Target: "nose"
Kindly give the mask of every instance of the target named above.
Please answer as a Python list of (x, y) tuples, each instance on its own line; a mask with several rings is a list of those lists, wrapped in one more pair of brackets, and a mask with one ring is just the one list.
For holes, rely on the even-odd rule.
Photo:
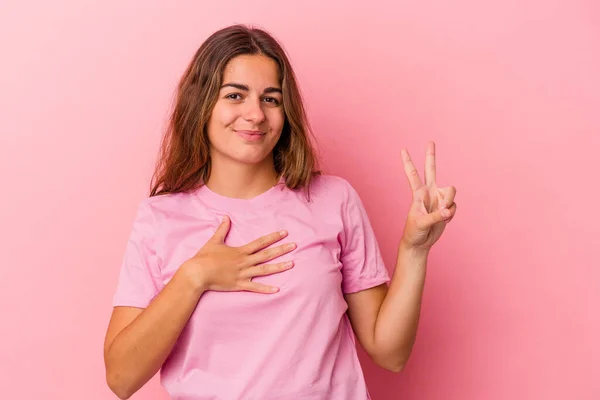
[(245, 120), (252, 122), (257, 126), (265, 120), (265, 116), (260, 99), (254, 99), (248, 98), (246, 102), (245, 101), (245, 106), (243, 112), (243, 116)]

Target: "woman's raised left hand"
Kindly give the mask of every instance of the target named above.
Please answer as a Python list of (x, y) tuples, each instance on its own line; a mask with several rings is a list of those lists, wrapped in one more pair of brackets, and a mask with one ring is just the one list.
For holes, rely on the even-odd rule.
[(427, 147), (425, 167), (425, 184), (421, 179), (419, 173), (413, 163), (407, 150), (401, 150), (405, 173), (411, 188), (413, 200), (407, 218), (401, 242), (406, 247), (428, 251), (438, 241), (446, 226), (453, 218), (456, 212), (456, 205), (454, 201), (456, 194), (456, 188), (452, 186), (440, 188), (436, 182), (436, 171), (435, 142), (429, 142)]

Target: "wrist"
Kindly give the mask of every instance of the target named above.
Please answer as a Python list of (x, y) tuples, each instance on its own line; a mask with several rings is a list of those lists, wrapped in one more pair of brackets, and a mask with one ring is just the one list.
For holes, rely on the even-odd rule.
[(208, 282), (206, 278), (203, 274), (198, 271), (199, 268), (187, 262), (184, 262), (177, 271), (176, 274), (185, 284), (191, 291), (201, 296), (204, 292), (209, 290)]
[(412, 245), (412, 244), (408, 243), (402, 238), (399, 245), (399, 253), (407, 255), (413, 258), (427, 258), (431, 249)]

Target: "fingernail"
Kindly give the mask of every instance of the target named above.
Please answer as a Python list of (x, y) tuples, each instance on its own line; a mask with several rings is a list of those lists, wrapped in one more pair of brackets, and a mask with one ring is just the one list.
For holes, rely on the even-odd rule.
[(295, 243), (291, 243), (290, 245), (289, 243), (287, 247), (290, 249), (294, 249), (296, 246), (296, 244)]
[(442, 211), (442, 215), (444, 218), (448, 218), (450, 216), (450, 212), (449, 210), (444, 208)]
[(283, 230), (279, 232), (280, 236), (282, 236), (282, 237), (286, 235), (287, 235), (287, 231), (285, 230)]
[(292, 267), (294, 264), (294, 262), (292, 261), (290, 261), (286, 263), (286, 267)]
[(276, 287), (270, 287), (269, 291), (270, 290), (272, 292), (277, 292), (279, 289)]

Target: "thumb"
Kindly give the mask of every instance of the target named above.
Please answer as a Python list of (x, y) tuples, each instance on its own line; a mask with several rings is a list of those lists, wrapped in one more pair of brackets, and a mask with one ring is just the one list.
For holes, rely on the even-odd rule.
[(423, 216), (421, 220), (421, 225), (420, 223), (422, 229), (429, 229), (434, 225), (445, 220), (447, 217), (445, 213), (450, 211), (445, 207)]
[(224, 243), (226, 237), (229, 231), (231, 225), (231, 221), (229, 217), (228, 216), (224, 216), (224, 217), (221, 224), (220, 224), (212, 238), (213, 241), (219, 243)]

